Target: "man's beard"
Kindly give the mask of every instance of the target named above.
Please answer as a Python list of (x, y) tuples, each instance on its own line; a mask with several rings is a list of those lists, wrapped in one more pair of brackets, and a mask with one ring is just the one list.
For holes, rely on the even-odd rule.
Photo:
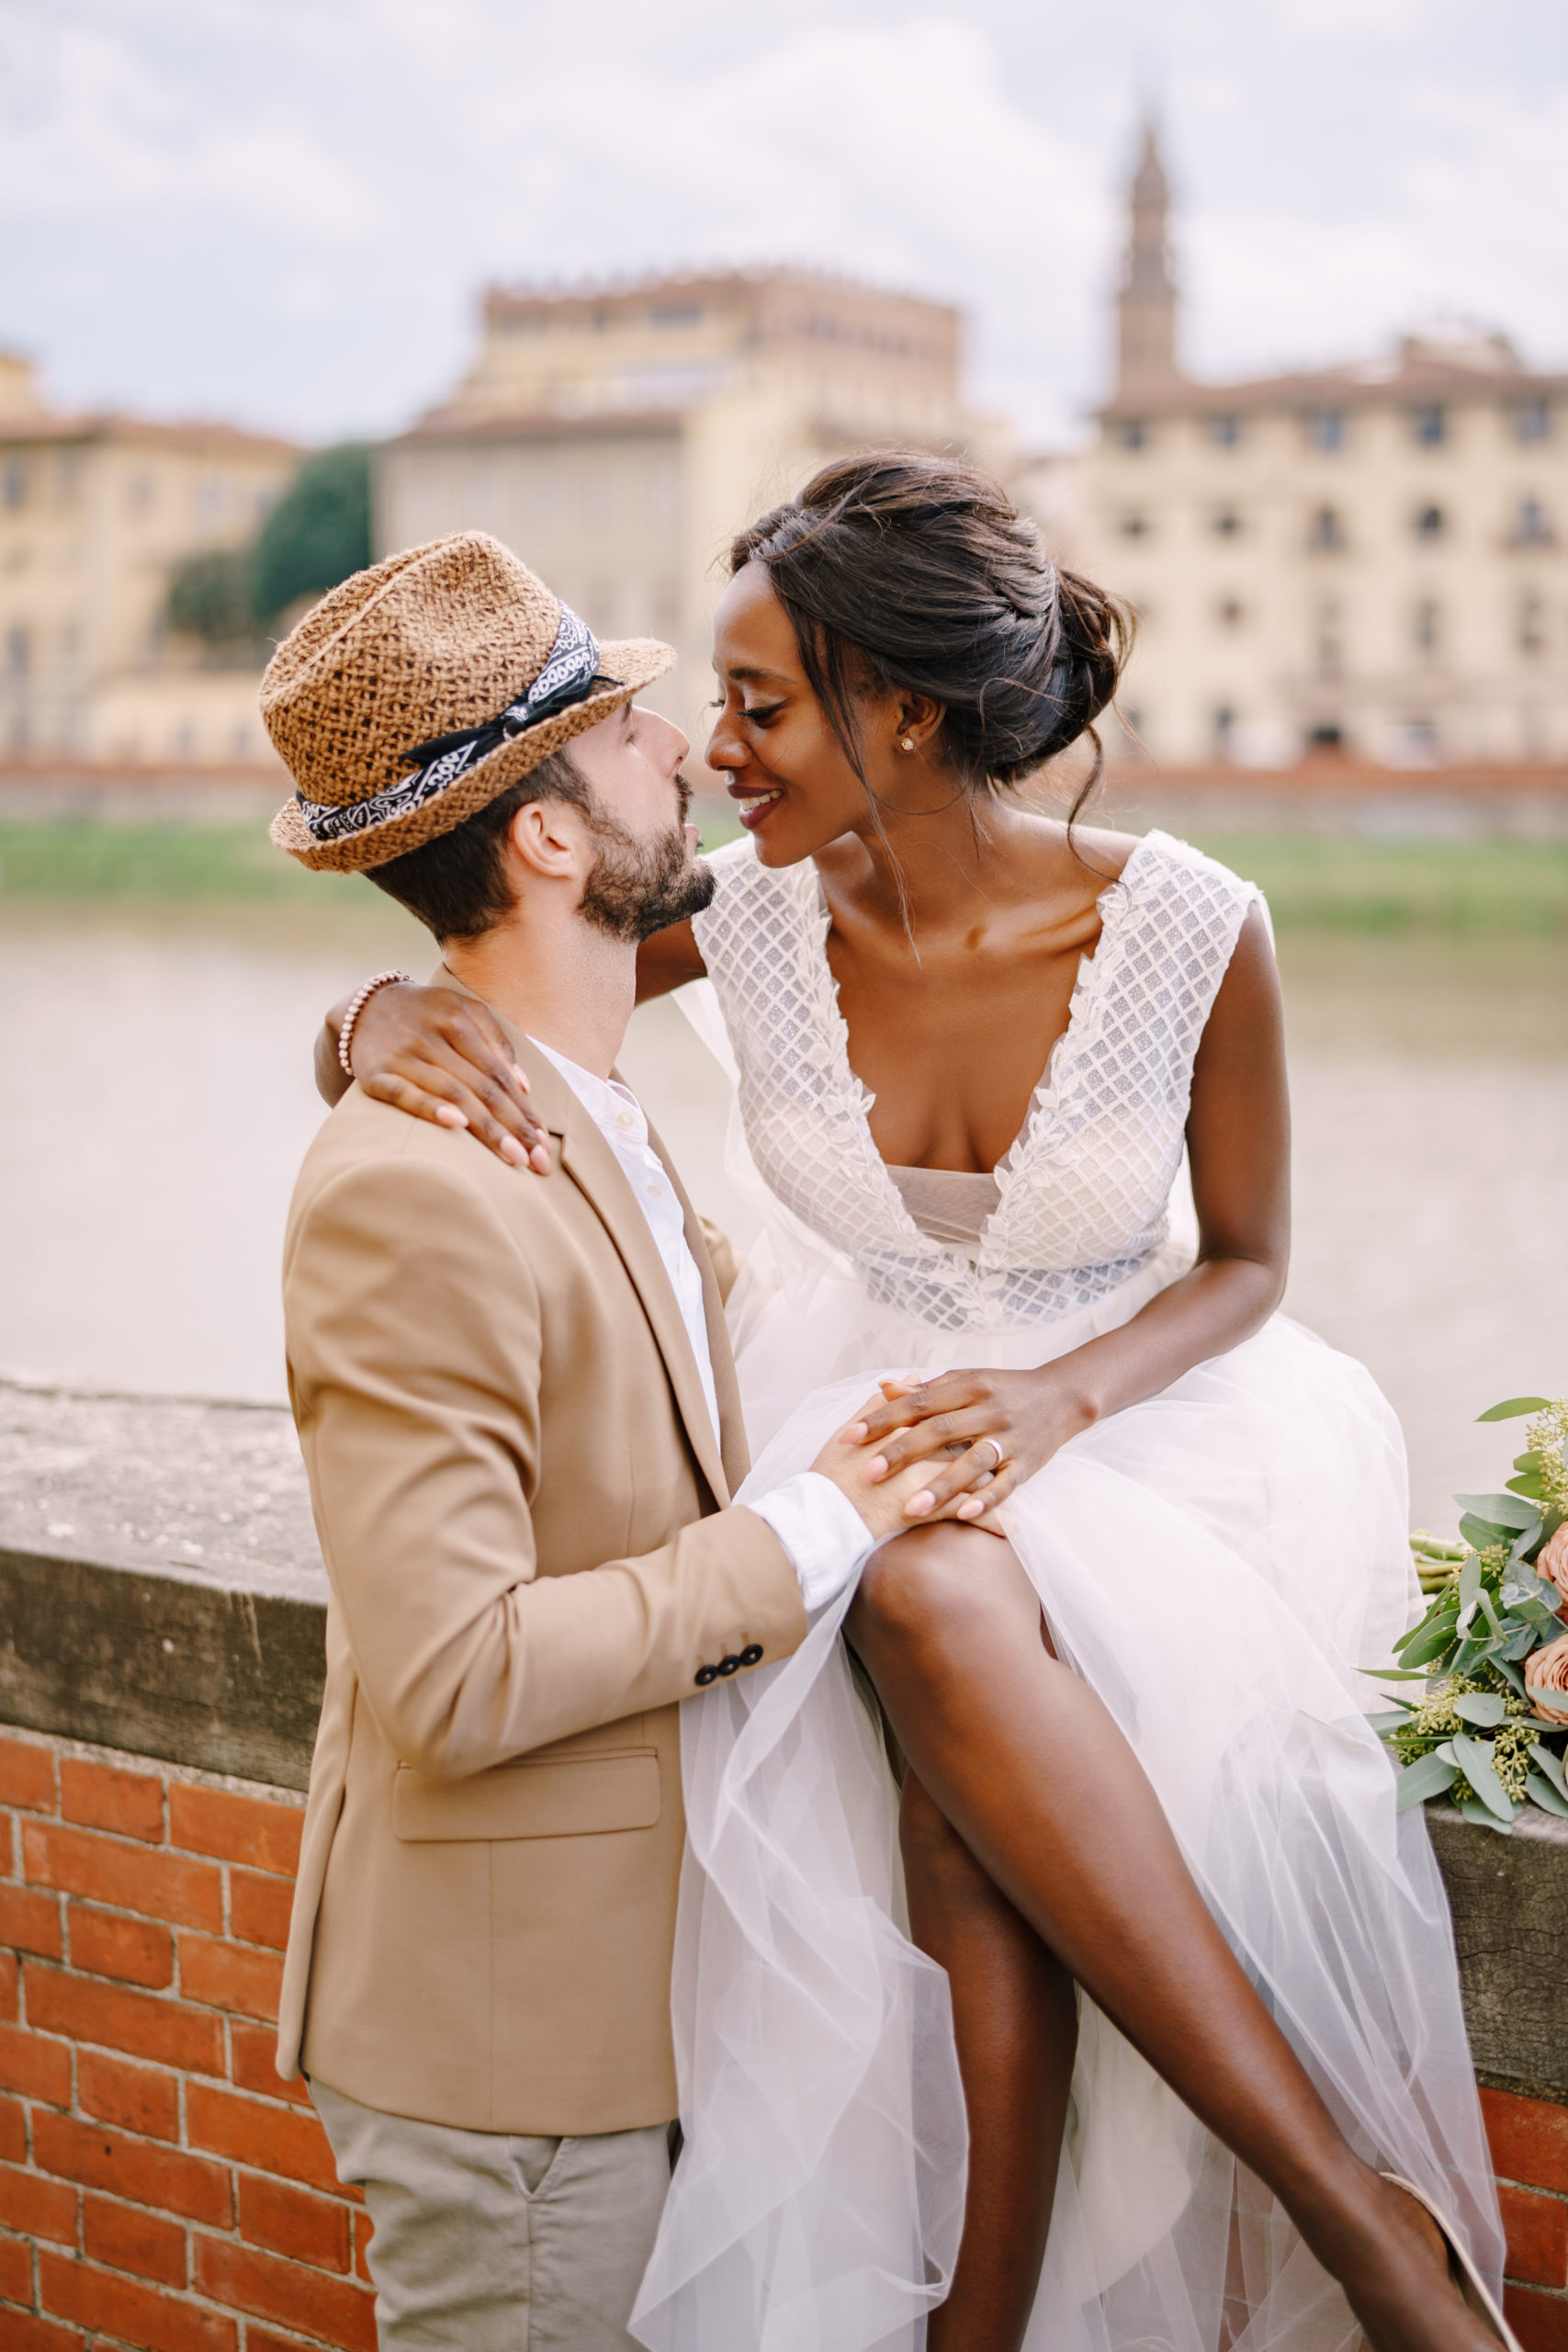
[(717, 885), (710, 868), (689, 856), (683, 820), (690, 793), (682, 783), (682, 820), (649, 841), (642, 841), (593, 799), (585, 810), (598, 844), (581, 895), (579, 910), (587, 921), (614, 938), (640, 943), (660, 930), (686, 920), (708, 907)]

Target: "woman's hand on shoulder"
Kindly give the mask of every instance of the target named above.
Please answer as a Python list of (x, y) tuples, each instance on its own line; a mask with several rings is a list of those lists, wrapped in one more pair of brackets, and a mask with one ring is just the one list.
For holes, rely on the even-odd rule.
[(550, 1169), (547, 1134), (528, 1105), (528, 1083), (499, 1023), (481, 1002), (451, 989), (403, 982), (382, 987), (364, 1004), (354, 1029), (350, 1055), (355, 1079), (369, 1098), (447, 1128), (465, 1128), (506, 1163), (547, 1175)]

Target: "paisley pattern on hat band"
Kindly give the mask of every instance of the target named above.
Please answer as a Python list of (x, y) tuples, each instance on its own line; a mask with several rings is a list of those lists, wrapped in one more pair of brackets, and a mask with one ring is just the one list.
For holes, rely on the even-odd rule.
[(562, 603), (559, 629), (547, 662), (525, 690), (494, 718), (476, 728), (459, 730), (414, 747), (407, 756), (421, 762), (409, 775), (363, 799), (344, 806), (313, 803), (297, 791), (298, 806), (314, 840), (322, 843), (349, 837), (413, 812), (447, 789), (470, 768), (510, 740), (587, 697), (596, 685), (620, 683), (600, 677), (598, 643), (585, 622)]

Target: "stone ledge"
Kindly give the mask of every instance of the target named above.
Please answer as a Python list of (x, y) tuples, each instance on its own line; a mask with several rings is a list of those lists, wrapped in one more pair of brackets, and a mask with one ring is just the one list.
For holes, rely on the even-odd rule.
[[(0, 1382), (0, 1723), (288, 1790), (305, 1788), (323, 1681), (325, 1584), (292, 1423), (283, 1408), (115, 1396)], [(1433, 1804), (1427, 1816), (1452, 1907), (1473, 2055), (1481, 2080), (1495, 2089), (1568, 2103), (1568, 1823), (1527, 1812), (1508, 1838), (1469, 1824), (1450, 1806)]]

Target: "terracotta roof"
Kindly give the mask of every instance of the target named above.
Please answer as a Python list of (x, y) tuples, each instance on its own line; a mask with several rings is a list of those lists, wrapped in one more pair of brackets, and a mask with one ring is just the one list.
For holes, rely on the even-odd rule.
[(432, 410), (405, 433), (382, 445), (391, 448), (434, 442), (489, 443), (568, 439), (587, 441), (632, 436), (675, 436), (682, 423), (680, 413), (667, 410), (611, 410), (570, 416), (549, 412), (484, 413), (471, 416), (451, 407)]
[(1478, 400), (1508, 401), (1568, 392), (1568, 374), (1534, 372), (1521, 368), (1471, 366), (1424, 356), (1416, 358), (1354, 364), (1228, 383), (1181, 381), (1140, 391), (1119, 392), (1093, 413), (1103, 418), (1244, 413), (1276, 409), (1299, 410), (1370, 407)]
[(43, 411), (0, 416), (0, 445), (105, 442), (194, 448), (217, 457), (261, 456), (293, 457), (301, 454), (300, 445), (276, 436), (254, 434), (225, 423), (207, 420), (167, 422), (147, 420), (114, 413), (69, 413)]

